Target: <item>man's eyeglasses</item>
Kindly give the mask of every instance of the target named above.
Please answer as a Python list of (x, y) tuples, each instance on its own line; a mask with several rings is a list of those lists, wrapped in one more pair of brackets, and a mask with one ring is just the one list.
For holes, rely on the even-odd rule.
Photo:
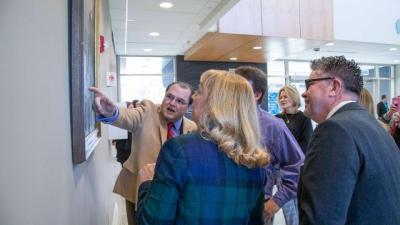
[(169, 93), (168, 92), (165, 96), (165, 99), (169, 102), (171, 102), (175, 100), (177, 104), (183, 106), (183, 105), (187, 105), (189, 103), (187, 102), (183, 99), (175, 96)]
[(323, 77), (323, 78), (307, 79), (305, 81), (306, 90), (310, 89), (309, 88), (314, 82), (326, 80), (332, 80), (335, 78), (333, 77)]

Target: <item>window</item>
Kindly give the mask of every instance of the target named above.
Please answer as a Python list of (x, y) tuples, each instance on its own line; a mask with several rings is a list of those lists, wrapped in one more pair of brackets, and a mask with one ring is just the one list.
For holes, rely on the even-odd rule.
[[(276, 114), (280, 111), (277, 98), (278, 92), (280, 88), (286, 85), (294, 85), (298, 89), (300, 96), (305, 90), (304, 80), (307, 79), (311, 71), (310, 66), (310, 62), (302, 61), (273, 61), (267, 63), (268, 89), (268, 111), (273, 114)], [(364, 88), (370, 91), (376, 103), (380, 101), (380, 97), (382, 94), (386, 94), (390, 100), (394, 93), (394, 67), (391, 65), (360, 65), (361, 72), (364, 82)], [(302, 97), (300, 110), (304, 110), (304, 101)]]
[(161, 103), (167, 86), (174, 81), (175, 77), (174, 61), (172, 57), (120, 57), (119, 62), (120, 68), (119, 72), (120, 76), (120, 101), (122, 102), (131, 101), (135, 99), (149, 99), (156, 103)]
[(311, 71), (310, 64), (309, 62), (299, 62), (289, 61), (288, 64), (289, 71), (288, 72), (289, 76), (300, 76), (307, 77), (309, 76)]
[(273, 115), (277, 114), (281, 111), (280, 110), (278, 102), (278, 92), (285, 84), (285, 65), (283, 61), (271, 61), (273, 62), (268, 62), (267, 67), (267, 73), (268, 87), (267, 91), (268, 105), (268, 111)]

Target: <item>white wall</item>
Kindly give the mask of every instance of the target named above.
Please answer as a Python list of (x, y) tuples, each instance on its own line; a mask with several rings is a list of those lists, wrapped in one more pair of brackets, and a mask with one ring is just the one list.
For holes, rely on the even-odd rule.
[[(115, 177), (115, 165), (107, 140), (103, 138), (88, 161), (75, 167), (72, 163), (71, 150), (68, 55), (68, 0), (33, 0), (29, 1), (19, 0), (2, 0), (0, 4), (0, 71), (1, 83), (0, 94), (1, 98), (0, 115), (0, 150), (2, 155), (0, 159), (0, 225), (101, 225), (110, 224), (115, 195), (111, 193)], [(108, 69), (107, 62), (109, 55), (102, 58), (102, 69)], [(116, 97), (116, 88), (107, 91)], [(110, 31), (104, 30), (106, 37), (110, 37)], [(106, 130), (102, 129), (103, 135), (107, 135)]]
[(367, 42), (389, 44), (400, 44), (400, 35), (396, 34), (395, 25), (395, 21), (400, 18), (400, 0), (395, 0), (333, 0), (334, 12), (334, 27), (335, 39), (340, 40)]

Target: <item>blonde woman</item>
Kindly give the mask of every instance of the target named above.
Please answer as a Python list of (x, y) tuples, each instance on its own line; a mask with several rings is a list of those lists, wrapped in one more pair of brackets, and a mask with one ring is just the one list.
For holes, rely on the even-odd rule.
[(285, 123), (299, 144), (304, 154), (306, 154), (307, 146), (310, 140), (313, 131), (312, 127), (311, 120), (304, 115), (302, 111), (299, 110), (300, 104), (300, 97), (299, 93), (295, 87), (290, 85), (284, 87), (280, 89), (279, 94), (279, 104), (282, 112), (276, 115), (276, 117), (283, 119)]
[(370, 112), (370, 114), (374, 116), (375, 115), (374, 104), (372, 96), (367, 89), (363, 88), (360, 93), (359, 101), (362, 106), (369, 112)]
[(142, 183), (139, 192), (138, 215), (140, 224), (205, 224), (209, 225), (240, 224), (262, 224), (262, 215), (264, 200), (265, 169), (261, 168), (269, 163), (269, 156), (261, 144), (256, 105), (252, 89), (248, 82), (243, 78), (235, 74), (217, 70), (209, 70), (201, 75), (199, 87), (193, 96), (193, 118), (199, 128), (198, 132), (173, 138), (165, 143), (161, 150), (157, 161), (153, 178), (153, 167), (149, 165), (143, 168), (139, 173)]
[[(360, 91), (359, 102), (372, 116), (375, 116), (374, 102), (372, 96), (368, 90), (364, 88)], [(383, 123), (379, 118), (378, 120), (379, 124), (387, 131), (389, 132), (389, 124), (387, 124)]]

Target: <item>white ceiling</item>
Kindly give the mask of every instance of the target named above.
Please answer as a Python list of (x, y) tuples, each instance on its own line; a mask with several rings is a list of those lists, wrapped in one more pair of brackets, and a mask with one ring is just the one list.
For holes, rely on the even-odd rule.
[[(235, 4), (240, 0), (109, 0), (112, 25), (116, 51), (117, 55), (172, 55), (183, 54), (188, 48), (205, 34), (219, 18)], [(174, 5), (172, 8), (166, 9), (159, 7), (159, 3), (168, 1)], [(151, 32), (157, 32), (161, 35), (157, 37), (153, 37), (148, 34)], [(144, 49), (152, 49), (152, 52), (145, 52)]]
[[(117, 55), (175, 55), (182, 54), (188, 49), (207, 32), (216, 28), (211, 25), (216, 23), (218, 19), (235, 5), (240, 0), (109, 0), (113, 32), (116, 51)], [(311, 49), (289, 55), (279, 59), (302, 60), (309, 60), (323, 56), (338, 55), (343, 55), (360, 63), (400, 64), (400, 46), (383, 44), (336, 40), (334, 46), (320, 46), (320, 51), (317, 52)], [(168, 9), (159, 8), (159, 4), (165, 1), (171, 2), (174, 6)], [(153, 37), (148, 34), (151, 32), (157, 32), (161, 35), (157, 37)], [(390, 48), (397, 48), (397, 51), (389, 51)], [(145, 52), (144, 49), (152, 49), (152, 52)]]
[[(280, 59), (297, 60), (310, 60), (324, 56), (344, 55), (347, 59), (354, 59), (357, 63), (376, 64), (400, 64), (400, 45), (393, 45), (374, 43), (335, 40), (333, 46), (328, 46), (324, 45), (320, 46), (319, 52), (314, 50), (315, 49), (310, 49), (300, 52), (282, 58)], [(390, 48), (395, 48), (398, 50), (391, 51)]]

